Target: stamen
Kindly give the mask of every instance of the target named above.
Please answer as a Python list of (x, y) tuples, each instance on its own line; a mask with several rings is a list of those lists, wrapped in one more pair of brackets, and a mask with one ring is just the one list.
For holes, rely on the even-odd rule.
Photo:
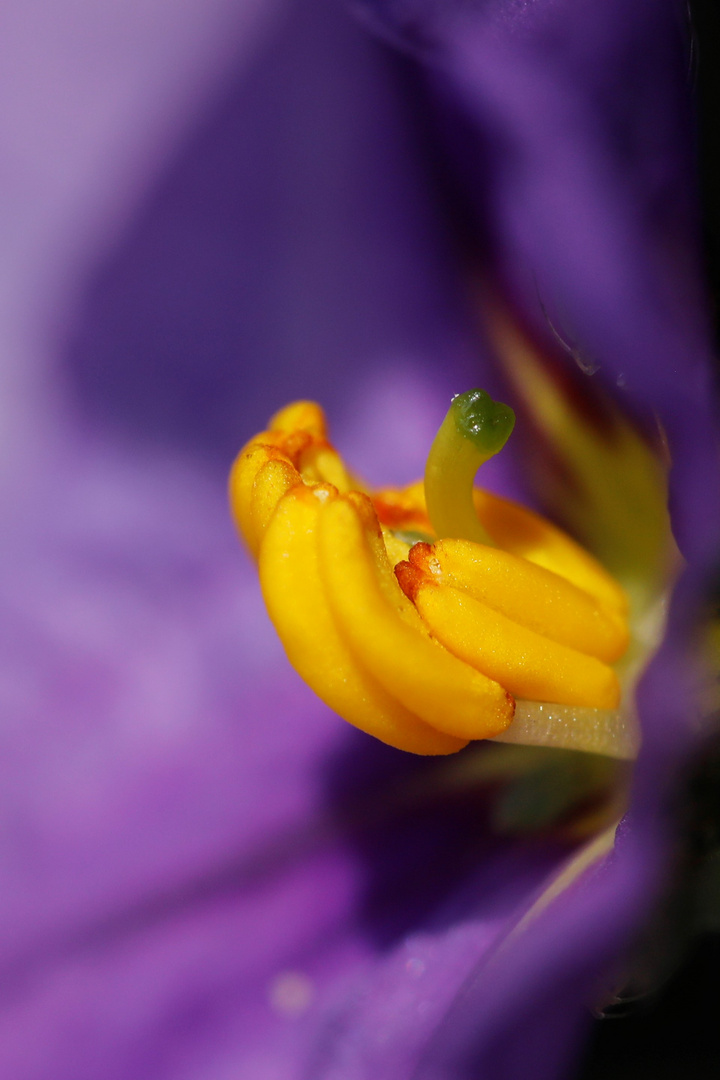
[(425, 473), (425, 492), (428, 514), (438, 538), (455, 537), (489, 545), (492, 541), (478, 520), (473, 501), (473, 484), (478, 468), (503, 448), (513, 429), (516, 417), (509, 406), (495, 401), (482, 389), (474, 389), (454, 397), (449, 410), (436, 436), (429, 453)]
[(492, 738), (531, 745), (566, 747), (618, 757), (632, 756), (636, 747), (631, 697), (633, 657), (623, 662), (623, 704), (617, 672), (610, 666), (624, 654), (628, 641), (627, 602), (622, 589), (593, 558), (553, 525), (520, 506), (472, 486), (477, 468), (503, 447), (514, 426), (513, 412), (478, 389), (454, 398), (428, 458), (424, 484), (363, 494), (328, 439), (322, 409), (306, 401), (289, 405), (240, 451), (231, 474), (230, 493), (237, 524), (259, 562), (260, 579), (268, 610), (292, 663), (319, 696), (346, 719), (391, 745), (420, 754), (453, 754), (469, 740)]

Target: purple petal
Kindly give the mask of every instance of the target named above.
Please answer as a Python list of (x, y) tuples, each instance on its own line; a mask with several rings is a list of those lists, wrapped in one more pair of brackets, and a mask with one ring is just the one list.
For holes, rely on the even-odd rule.
[(512, 1075), (531, 1066), (540, 1075), (556, 1075), (565, 1053), (558, 1045), (581, 1021), (581, 1008), (601, 967), (621, 948), (656, 884), (664, 846), (662, 803), (685, 756), (697, 740), (697, 675), (691, 643), (714, 563), (720, 534), (720, 508), (709, 493), (718, 489), (718, 434), (707, 317), (700, 282), (683, 31), (675, 5), (650, 3), (603, 3), (469, 6), (372, 5), (410, 48), (432, 49), (430, 75), (444, 102), (463, 114), (462, 144), (453, 146), (477, 222), (489, 223), (490, 244), (484, 252), (537, 332), (549, 338), (544, 307), (600, 367), (595, 378), (648, 423), (658, 414), (667, 433), (673, 465), (670, 479), (674, 529), (691, 566), (675, 595), (666, 642), (639, 690), (645, 745), (639, 764), (631, 822), (634, 833), (594, 888), (557, 904), (506, 954), (502, 967), (484, 964), (450, 1011), (421, 1076)]
[[(305, 7), (261, 42), (235, 88), (182, 152), (83, 303), (84, 316), (58, 383), (69, 376), (82, 421), (39, 380), (17, 393), (41, 456), (25, 462), (2, 586), (8, 617), (3, 684), (12, 707), (4, 738), (6, 815), (5, 873), (3, 1065), (18, 1080), (250, 1077), (254, 1080), (431, 1076), (510, 1075), (542, 1056), (546, 1076), (561, 1067), (583, 1027), (582, 1005), (601, 966), (626, 937), (654, 882), (660, 850), (653, 785), (670, 777), (689, 680), (679, 645), (698, 588), (688, 579), (666, 647), (665, 667), (645, 686), (648, 742), (632, 834), (605, 876), (577, 891), (484, 965), (567, 850), (559, 845), (493, 842), (474, 795), (407, 803), (405, 786), (431, 794), (434, 767), (373, 744), (339, 724), (290, 673), (263, 613), (253, 571), (239, 556), (223, 503), (224, 465), (217, 465), (286, 397), (314, 395), (327, 402), (356, 464), (377, 480), (392, 447), (400, 480), (412, 476), (447, 394), (470, 381), (471, 335), (440, 207), (412, 124), (417, 118), (412, 78), (326, 4)], [(54, 370), (75, 292), (175, 143), (195, 94), (209, 94), (235, 46), (226, 27), (249, 6), (214, 8), (126, 8), (96, 13), (103, 49), (82, 50), (89, 66), (77, 72), (66, 39), (48, 19), (62, 56), (42, 96), (52, 140), (31, 139), (39, 194), (29, 199), (11, 261), (8, 338), (31, 373)], [(581, 222), (590, 231), (599, 209), (619, 224), (617, 245), (592, 232), (577, 282), (574, 231), (548, 229), (545, 214), (563, 186), (545, 157), (565, 87), (542, 45), (483, 35), (453, 51), (453, 86), (480, 131), (501, 132), (509, 144), (492, 151), (500, 173), (476, 190), (492, 207), (505, 272), (520, 304), (529, 305), (527, 276), (512, 269), (536, 262), (551, 301), (567, 303), (573, 325), (612, 373), (621, 362), (637, 408), (672, 403), (671, 345), (702, 341), (696, 307), (674, 312), (666, 341), (653, 321), (659, 301), (648, 230), (638, 232), (635, 202), (580, 167), (606, 153), (576, 123), (597, 115), (583, 99), (556, 145), (583, 135), (571, 189)], [(700, 454), (707, 446), (702, 358), (677, 422), (666, 416), (683, 476), (678, 514), (703, 552), (716, 534), (709, 514), (701, 520), (695, 454), (685, 437), (689, 408), (697, 408)], [(630, 292), (618, 328), (605, 326), (620, 271)], [(554, 109), (540, 116), (522, 81), (537, 77)], [(661, 346), (658, 385), (645, 392), (652, 347)], [(49, 417), (55, 431), (52, 456), (37, 432)], [(142, 34), (146, 52), (121, 47)]]
[[(388, 1061), (417, 1058), (427, 1030), (413, 1015), (419, 974), (430, 973), (422, 997), (436, 1016), (470, 965), (511, 922), (565, 848), (486, 843), (472, 803), (399, 816), (381, 800), (419, 766), (405, 755), (366, 747), (303, 688), (283, 659), (263, 611), (253, 569), (243, 563), (226, 511), (218, 449), (238, 445), (291, 387), (316, 392), (347, 418), (347, 446), (358, 448), (358, 465), (378, 473), (389, 447), (397, 447), (406, 479), (421, 465), (423, 440), (468, 369), (468, 331), (454, 294), (456, 280), (387, 61), (339, 16), (310, 12), (310, 28), (292, 22), (258, 60), (257, 85), (246, 85), (180, 160), (172, 177), (96, 291), (69, 364), (83, 411), (71, 408), (55, 366), (68, 321), (65, 305), (160, 162), (148, 152), (152, 123), (129, 139), (136, 102), (158, 75), (139, 66), (126, 94), (125, 67), (112, 67), (116, 19), (102, 26), (106, 51), (80, 97), (95, 101), (97, 120), (62, 159), (71, 176), (69, 190), (39, 194), (28, 205), (43, 206), (11, 324), (34, 379), (24, 395), (26, 454), (15, 480), (7, 561), (0, 584), (6, 611), (1, 678), (11, 720), (2, 732), (7, 826), (1, 857), (7, 887), (3, 909), (3, 1071), (21, 1080), (206, 1076), (299, 1077), (324, 1055), (338, 1023), (348, 1023), (360, 998), (364, 1018), (376, 1016), (375, 989), (395, 1000), (398, 972), (409, 990), (391, 1018), (404, 1039)], [(265, 152), (289, 163), (288, 195), (283, 176), (242, 166), (239, 177), (232, 148), (245, 108), (242, 93), (254, 99), (246, 122), (264, 145), (279, 77), (300, 116), (290, 115), (280, 145)], [(161, 63), (172, 104), (166, 153), (179, 121), (189, 52)], [(324, 81), (306, 103), (292, 99), (298, 72), (314, 75), (316, 64), (343, 103), (323, 119)], [(222, 231), (245, 171), (259, 200), (230, 220), (232, 245)], [(321, 120), (318, 154), (304, 160), (294, 129)], [(53, 86), (52, 116), (74, 115), (62, 65)], [(371, 756), (348, 809), (343, 764)], [(228, 158), (216, 205), (207, 197), (208, 164)], [(282, 291), (269, 270), (253, 295), (253, 271), (274, 250), (268, 265), (281, 271)], [(185, 269), (204, 258), (213, 269), (186, 291)], [(298, 238), (292, 228), (297, 206), (309, 217)], [(413, 854), (398, 882), (398, 850)], [(193, 40), (192, 23), (181, 22), (181, 45)], [(336, 182), (317, 189), (331, 163)], [(176, 240), (188, 255), (179, 271)], [(75, 237), (84, 209), (91, 223)], [(445, 364), (437, 375), (430, 368), (440, 353)]]

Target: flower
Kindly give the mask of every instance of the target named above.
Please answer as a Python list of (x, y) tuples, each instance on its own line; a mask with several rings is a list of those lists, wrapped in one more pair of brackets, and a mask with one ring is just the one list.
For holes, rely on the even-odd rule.
[[(252, 1080), (485, 1075), (558, 1075), (574, 1057), (588, 1023), (586, 1007), (657, 890), (667, 848), (662, 803), (697, 736), (687, 716), (696, 688), (692, 642), (720, 529), (709, 493), (716, 478), (706, 335), (698, 296), (684, 75), (671, 4), (635, 1), (462, 5), (472, 23), (437, 46), (443, 4), (372, 6), (391, 39), (422, 50), (423, 71), (400, 65), (332, 4), (303, 4), (290, 16), (261, 4), (10, 4), (3, 36), (3, 141), (8, 157), (2, 315), (7, 412), (3, 479), (6, 510), (4, 728), (3, 1072), (20, 1080), (248, 1077)], [(689, 567), (676, 589), (665, 642), (638, 691), (644, 734), (628, 823), (613, 858), (590, 878), (578, 875), (609, 845), (605, 832), (587, 848), (571, 836), (492, 831), (475, 759), (420, 763), (340, 726), (289, 671), (264, 618), (251, 567), (240, 567), (224, 504), (225, 465), (243, 433), (257, 430), (278, 396), (323, 398), (352, 459), (372, 478), (380, 465), (411, 474), (446, 396), (479, 380), (495, 394), (486, 332), (479, 340), (462, 300), (463, 282), (441, 208), (453, 203), (465, 235), (532, 333), (548, 342), (553, 324), (587, 368), (587, 399), (602, 385), (642, 424), (660, 415), (672, 455), (673, 524)], [(493, 484), (511, 497), (522, 483), (510, 449), (490, 470)], [(553, 903), (532, 904), (565, 861), (576, 886)], [(447, 200), (432, 184), (438, 173), (468, 185)], [(188, 147), (179, 147), (188, 122), (199, 125)]]

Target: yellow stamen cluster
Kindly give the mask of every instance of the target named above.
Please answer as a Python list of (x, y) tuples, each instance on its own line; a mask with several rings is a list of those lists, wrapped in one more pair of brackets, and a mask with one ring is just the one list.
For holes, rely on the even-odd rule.
[(397, 564), (396, 576), (434, 636), (453, 653), (501, 683), (516, 697), (575, 705), (613, 709), (619, 704), (619, 686), (615, 673), (604, 661), (615, 661), (625, 650), (629, 634), (621, 617), (566, 579), (509, 553), (468, 541), (447, 539), (432, 546), (420, 542), (411, 550), (409, 560)]
[(394, 746), (420, 754), (451, 754), (471, 740), (499, 736), (512, 723), (516, 697), (594, 709), (616, 709), (620, 687), (610, 664), (624, 652), (628, 638), (625, 597), (615, 582), (585, 551), (548, 522), (516, 504), (478, 490), (474, 492), (475, 511), (488, 544), (456, 537), (409, 545), (413, 534), (435, 540), (421, 485), (369, 494), (359, 489), (329, 441), (322, 410), (314, 403), (298, 402), (281, 411), (240, 452), (230, 478), (231, 501), (238, 526), (259, 563), (260, 581), (267, 607), (292, 664), (314, 691), (334, 710), (355, 725)]

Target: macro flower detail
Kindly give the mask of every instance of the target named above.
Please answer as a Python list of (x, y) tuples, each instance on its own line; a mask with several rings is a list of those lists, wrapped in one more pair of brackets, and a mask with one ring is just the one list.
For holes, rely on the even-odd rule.
[[(702, 647), (720, 551), (717, 389), (697, 227), (694, 132), (683, 6), (674, 0), (352, 0), (364, 27), (336, 0), (10, 4), (3, 34), (3, 500), (6, 516), (2, 587), (3, 934), (0, 1075), (17, 1080), (551, 1080), (574, 1076), (592, 1025), (606, 1049), (580, 1075), (709, 1071), (697, 1035), (713, 998), (684, 978), (677, 1026), (639, 1023), (649, 1055), (616, 1056), (620, 1023), (592, 1022), (589, 1005), (617, 1015), (628, 997), (659, 985), (718, 892), (717, 755), (709, 744)], [(516, 429), (477, 482), (544, 514), (590, 552), (628, 595), (628, 616), (594, 601), (544, 604), (536, 569), (583, 589), (563, 536), (507, 502), (477, 491), (463, 470), (444, 470), (451, 520), (443, 525), (416, 484), (451, 393), (479, 384), (517, 410)], [(589, 630), (621, 687), (617, 709), (561, 703), (458, 657), (450, 646), (473, 600), (553, 644), (590, 656)], [(321, 401), (350, 472), (333, 448), (316, 405), (283, 411), (237, 464), (233, 491), (276, 623), (295, 662), (337, 712), (410, 749), (451, 749), (466, 740), (426, 723), (430, 656), (447, 674), (440, 718), (459, 706), (461, 672), (516, 699), (505, 730), (447, 757), (416, 757), (346, 724), (295, 674), (265, 613), (256, 566), (239, 548), (227, 508), (227, 468), (240, 447), (281, 404), (304, 397)], [(698, 758), (708, 763), (701, 792), (681, 790)], [(613, 634), (626, 622), (631, 642), (617, 661)], [(668, 1062), (663, 1026), (684, 1057)], [(522, 557), (527, 578), (503, 572)], [(455, 515), (492, 537), (469, 535)]]
[(239, 453), (230, 476), (230, 497), (237, 525), (258, 562), (265, 604), (293, 666), (324, 702), (351, 723), (395, 747), (421, 754), (449, 754), (461, 749), (468, 741), (487, 738), (572, 747), (623, 757), (632, 755), (634, 741), (620, 677), (612, 665), (623, 657), (629, 644), (628, 604), (623, 590), (598, 561), (552, 523), (516, 503), (473, 487), (478, 466), (501, 449), (513, 428), (514, 413), (476, 389), (455, 398), (429, 453), (424, 484), (369, 492), (353, 477), (328, 439), (324, 413), (314, 402), (295, 402), (279, 412)]

